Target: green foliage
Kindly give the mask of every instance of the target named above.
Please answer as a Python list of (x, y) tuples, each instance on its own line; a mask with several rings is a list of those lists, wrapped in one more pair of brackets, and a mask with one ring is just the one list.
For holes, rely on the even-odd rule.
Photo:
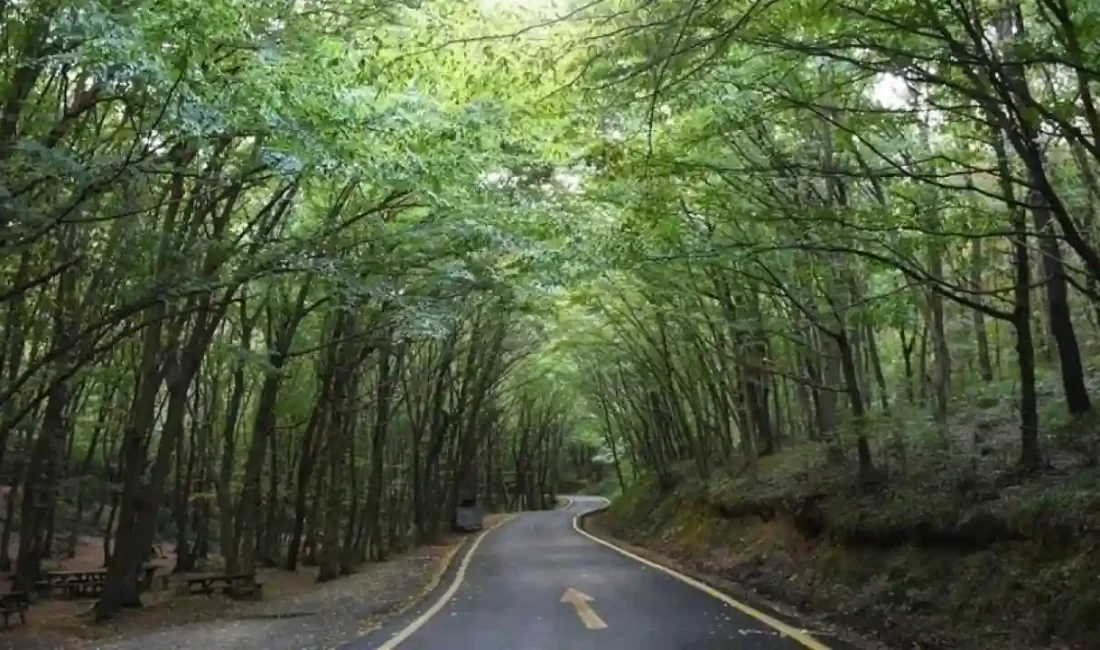
[[(658, 520), (673, 516), (668, 493), (692, 490), (725, 507), (862, 488), (836, 513), (838, 530), (903, 528), (913, 513), (948, 527), (969, 509), (975, 487), (1017, 470), (1077, 473), (1099, 455), (1090, 403), (1100, 269), (1094, 99), (1097, 14), (1086, 5), (1054, 10), (1026, 1), (1015, 16), (992, 4), (873, 3), (605, 2), (521, 7), (486, 1), (140, 2), (123, 5), (81, 0), (7, 7), (0, 50), (3, 294), (0, 298), (0, 473), (24, 478), (30, 493), (63, 477), (90, 473), (128, 486), (121, 512), (140, 518), (137, 485), (174, 514), (176, 533), (187, 538), (187, 509), (228, 528), (219, 542), (247, 550), (264, 504), (325, 511), (326, 536), (381, 548), (374, 526), (425, 533), (425, 513), (410, 502), (483, 489), (515, 506), (544, 507), (544, 491), (569, 481), (629, 500), (636, 481), (661, 493)], [(1026, 519), (1084, 507), (1079, 494), (1055, 490), (1018, 515)], [(298, 498), (274, 480), (292, 469)], [(947, 488), (908, 510), (928, 484)], [(151, 534), (156, 513), (131, 534)]]

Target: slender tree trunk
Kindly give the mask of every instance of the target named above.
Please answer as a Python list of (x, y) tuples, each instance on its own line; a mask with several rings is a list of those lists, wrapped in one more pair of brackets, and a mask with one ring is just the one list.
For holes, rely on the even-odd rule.
[(176, 562), (172, 572), (180, 573), (189, 571), (193, 569), (193, 561), (190, 554), (189, 532), (190, 514), (190, 495), (191, 467), (194, 450), (194, 444), (189, 446), (190, 457), (186, 456), (184, 441), (186, 436), (180, 435), (177, 441), (177, 447), (175, 453), (175, 472), (174, 517), (176, 528)]
[(1038, 435), (1038, 413), (1035, 368), (1035, 350), (1031, 327), (1031, 278), (1026, 215), (1015, 203), (1011, 172), (1002, 129), (994, 127), (992, 135), (992, 143), (996, 156), (999, 174), (999, 182), (1004, 199), (1009, 208), (1011, 217), (1010, 225), (1015, 234), (1012, 239), (1015, 273), (1013, 323), (1016, 334), (1016, 347), (1020, 377), (1020, 404), (1019, 408), (1021, 435), (1020, 467), (1026, 471), (1033, 471), (1041, 465), (1041, 453)]
[(1035, 354), (1031, 331), (1030, 284), (1030, 262), (1026, 240), (1026, 222), (1021, 214), (1014, 224), (1018, 233), (1014, 245), (1016, 271), (1014, 296), (1015, 300), (1014, 313), (1014, 323), (1016, 331), (1016, 347), (1021, 381), (1020, 406), (1021, 448), (1020, 465), (1026, 470), (1033, 470), (1038, 468), (1041, 462), (1041, 454), (1038, 442), (1038, 414), (1035, 371)]
[(322, 403), (318, 402), (312, 409), (310, 419), (303, 433), (299, 462), (296, 474), (293, 518), (291, 536), (288, 544), (285, 567), (289, 571), (296, 570), (304, 534), (307, 515), (307, 507), (309, 487), (313, 474), (317, 452), (314, 440), (315, 432), (323, 426), (324, 412)]
[(878, 388), (881, 407), (884, 412), (889, 412), (889, 401), (885, 377), (880, 358), (874, 328), (869, 322), (866, 326), (866, 332), (868, 352), (872, 369)]
[[(942, 426), (946, 426), (949, 401), (951, 363), (946, 333), (943, 298), (938, 292), (933, 291), (929, 297), (929, 302), (931, 317), (931, 330), (935, 359), (935, 379), (934, 384), (935, 412), (935, 419)], [(932, 274), (938, 278), (942, 278), (942, 257), (936, 254), (935, 259), (939, 263), (933, 265)]]
[[(237, 566), (238, 550), (234, 545), (234, 528), (232, 484), (236, 454), (237, 429), (245, 391), (245, 380), (244, 363), (243, 359), (237, 362), (233, 372), (232, 384), (222, 434), (222, 446), (217, 485), (217, 495), (219, 515), (219, 544), (221, 553), (227, 567)], [(251, 337), (250, 328), (245, 326), (242, 336), (242, 344), (246, 350)]]
[(917, 403), (923, 406), (927, 401), (929, 382), (928, 368), (927, 364), (928, 360), (928, 352), (929, 328), (927, 323), (923, 323), (921, 329), (918, 352), (918, 369), (917, 376), (918, 382)]
[[(353, 342), (339, 346), (341, 350), (333, 381), (333, 406), (329, 419), (326, 434), (326, 441), (328, 448), (328, 484), (326, 498), (323, 504), (323, 519), (321, 551), (318, 555), (318, 581), (323, 583), (341, 576), (341, 522), (344, 516), (344, 500), (347, 488), (345, 480), (348, 444), (353, 431), (354, 422), (349, 421), (351, 397), (349, 391), (357, 371), (358, 359), (365, 359)], [(351, 316), (343, 313), (337, 317), (345, 321), (345, 326), (338, 326), (338, 330), (351, 333), (357, 330)]]
[(840, 358), (841, 354), (835, 340), (831, 337), (821, 337), (827, 349), (824, 358), (824, 372), (823, 383), (825, 389), (813, 391), (817, 394), (821, 412), (820, 425), (821, 436), (827, 443), (831, 460), (837, 462), (843, 459), (843, 451), (840, 446), (836, 429), (837, 423), (837, 390), (841, 389), (842, 362)]
[[(65, 415), (69, 407), (70, 387), (64, 377), (69, 369), (64, 352), (69, 349), (72, 332), (73, 304), (75, 285), (75, 269), (68, 269), (58, 280), (52, 316), (51, 351), (59, 355), (54, 368), (56, 379), (49, 390), (41, 426), (32, 448), (26, 471), (21, 512), (20, 544), (16, 564), (15, 589), (30, 592), (37, 580), (42, 558), (49, 554), (56, 489), (57, 472), (61, 453), (60, 445), (66, 438), (67, 425)], [(65, 264), (70, 260), (76, 244), (74, 226), (62, 226), (57, 238), (55, 256), (57, 264)]]
[(387, 439), (389, 434), (391, 405), (396, 385), (395, 376), (401, 372), (401, 356), (405, 353), (401, 350), (395, 352), (390, 341), (391, 333), (386, 331), (383, 336), (387, 338), (378, 351), (377, 382), (375, 405), (375, 421), (371, 439), (370, 458), (371, 462), (364, 516), (368, 534), (368, 547), (379, 547), (382, 536), (380, 528), (380, 509), (384, 486), (383, 482), (384, 462)]
[(14, 480), (8, 493), (8, 498), (5, 507), (5, 517), (3, 529), (0, 532), (0, 571), (8, 571), (11, 567), (10, 549), (14, 526), (15, 512), (19, 497), (19, 483)]
[(1030, 195), (1031, 210), (1036, 230), (1040, 234), (1039, 246), (1042, 256), (1050, 330), (1056, 343), (1061, 370), (1063, 389), (1069, 412), (1073, 415), (1080, 415), (1091, 410), (1091, 404), (1087, 388), (1084, 381), (1084, 372), (1070, 311), (1068, 284), (1060, 247), (1055, 235), (1049, 209), (1040, 193), (1033, 190)]
[(865, 408), (859, 384), (856, 365), (852, 353), (850, 342), (843, 330), (836, 339), (846, 388), (848, 393), (853, 419), (853, 423), (857, 436), (858, 469), (861, 479), (868, 479), (872, 476), (874, 468), (868, 440), (866, 435)]
[(276, 550), (279, 531), (278, 511), (281, 498), (279, 488), (281, 479), (278, 452), (278, 445), (273, 442), (269, 446), (269, 489), (266, 503), (267, 507), (265, 531), (260, 557), (265, 566), (272, 567), (278, 566), (278, 561), (276, 557)]
[[(977, 347), (977, 355), (979, 375), (983, 381), (990, 382), (993, 378), (993, 372), (990, 355), (988, 336), (983, 312), (976, 310), (972, 310), (973, 325)], [(982, 240), (979, 236), (971, 241), (971, 284), (974, 290), (979, 292), (983, 290), (982, 272), (984, 268), (984, 257), (982, 247)], [(981, 300), (980, 293), (974, 299)]]

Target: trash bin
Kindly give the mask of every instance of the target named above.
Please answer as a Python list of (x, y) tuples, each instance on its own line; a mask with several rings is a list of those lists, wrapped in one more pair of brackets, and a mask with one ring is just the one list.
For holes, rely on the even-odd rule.
[(468, 499), (461, 502), (456, 510), (455, 517), (455, 527), (458, 531), (467, 532), (480, 530), (483, 528), (484, 514), (484, 508), (473, 499)]

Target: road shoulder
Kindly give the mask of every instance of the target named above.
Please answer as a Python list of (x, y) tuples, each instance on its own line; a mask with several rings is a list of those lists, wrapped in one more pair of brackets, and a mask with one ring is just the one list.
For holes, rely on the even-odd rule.
[(631, 543), (613, 535), (602, 525), (600, 519), (607, 506), (578, 514), (575, 520), (578, 529), (609, 545), (699, 582), (760, 613), (796, 630), (807, 631), (830, 650), (889, 650), (886, 646), (811, 618), (788, 607), (781, 606), (738, 584), (711, 573), (701, 571), (653, 550)]
[(414, 599), (384, 619), (364, 630), (355, 638), (349, 640), (342, 646), (342, 650), (364, 650), (389, 647), (391, 640), (405, 638), (427, 623), (453, 596), (462, 583), (464, 571), (476, 553), (481, 540), (516, 517), (518, 513), (506, 513), (487, 518), (486, 525), (480, 533), (465, 538), (461, 546), (454, 549), (449, 561), (425, 589)]
[[(254, 604), (228, 600), (219, 595), (178, 597), (139, 611), (129, 612), (115, 624), (95, 625), (87, 614), (67, 615), (64, 620), (36, 620), (33, 607), (26, 626), (17, 626), (0, 636), (0, 650), (208, 650), (212, 648), (232, 648), (236, 650), (300, 650), (310, 648), (335, 648), (353, 641), (418, 607), (444, 584), (473, 536), (449, 536), (435, 545), (421, 546), (381, 562), (367, 564), (354, 574), (284, 597), (275, 596)], [(90, 608), (91, 601), (79, 603), (83, 612)]]

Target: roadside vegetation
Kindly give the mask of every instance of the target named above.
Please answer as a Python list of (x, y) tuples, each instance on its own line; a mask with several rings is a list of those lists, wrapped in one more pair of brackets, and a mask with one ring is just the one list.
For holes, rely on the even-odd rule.
[[(560, 273), (561, 236), (546, 225), (568, 213), (567, 202), (542, 185), (541, 167), (553, 159), (534, 145), (544, 135), (515, 118), (524, 97), (509, 94), (531, 66), (528, 54), (459, 42), (478, 28), (476, 11), (460, 2), (421, 11), (398, 3), (324, 2), (107, 3), (78, 1), (5, 3), (0, 9), (0, 250), (0, 571), (10, 571), (12, 590), (38, 593), (45, 571), (107, 568), (94, 600), (94, 618), (102, 622), (143, 604), (135, 584), (144, 562), (154, 559), (162, 573), (250, 573), (265, 566), (325, 582), (448, 534), (455, 507), (476, 497), (487, 510), (552, 508), (557, 456), (569, 426), (562, 389), (543, 378), (534, 358), (549, 303), (538, 279)], [(99, 557), (76, 557), (90, 545)]]
[(629, 269), (591, 283), (580, 299), (597, 322), (577, 344), (581, 370), (611, 463), (605, 477), (625, 490), (601, 525), (622, 537), (666, 552), (804, 609), (907, 647), (1093, 647), (1099, 600), (1096, 550), (1100, 537), (1095, 399), (1097, 379), (1096, 203), (1095, 47), (1085, 35), (1097, 19), (1097, 7), (1055, 2), (940, 3), (684, 3), (623, 18), (635, 58), (616, 76), (635, 90), (638, 134), (612, 146), (602, 179), (622, 211)]
[(475, 498), (491, 511), (555, 507), (554, 493), (591, 492), (616, 497), (603, 525), (619, 536), (662, 548), (816, 613), (897, 642), (931, 647), (1087, 646), (1100, 601), (1096, 547), (1100, 538), (1100, 425), (1093, 402), (1100, 379), (1100, 210), (1099, 5), (1062, 0), (914, 1), (599, 0), (558, 4), (530, 0), (114, 2), (8, 2), (0, 10), (0, 564), (27, 591), (88, 539), (97, 540), (108, 575), (93, 613), (102, 622), (142, 603), (135, 579), (154, 548), (171, 549), (165, 572), (311, 570), (321, 583), (446, 535), (455, 507)]

